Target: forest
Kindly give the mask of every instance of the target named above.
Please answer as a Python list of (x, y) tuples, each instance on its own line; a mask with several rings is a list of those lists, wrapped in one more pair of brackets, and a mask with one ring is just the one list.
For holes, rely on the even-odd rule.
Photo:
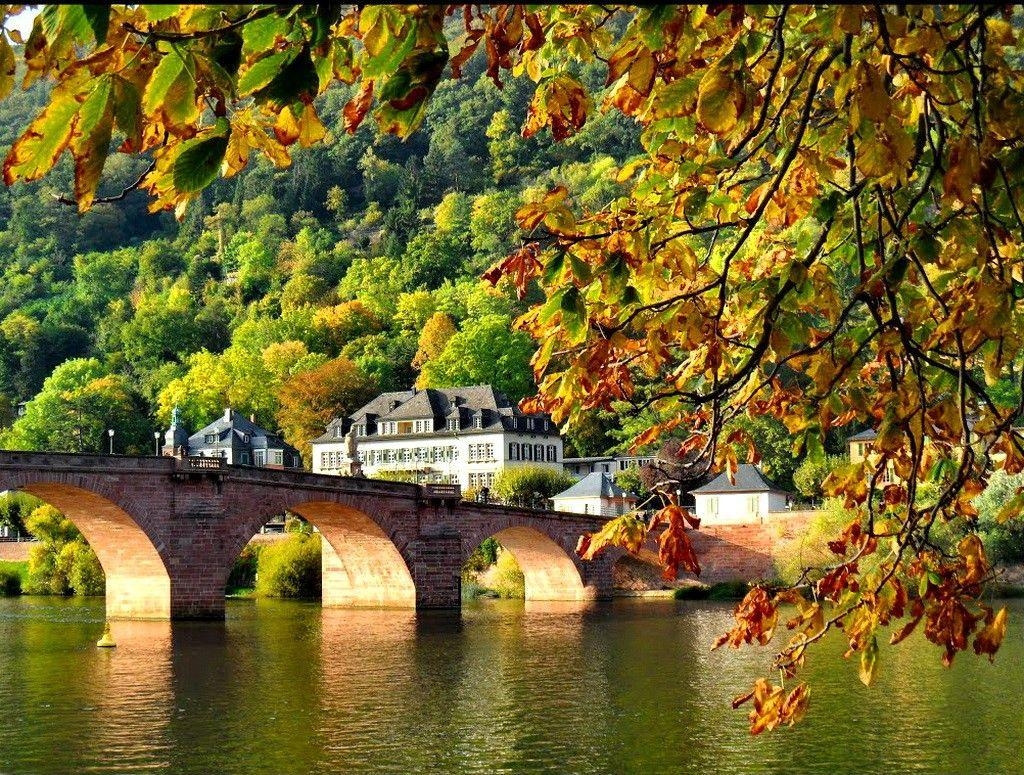
[[(263, 157), (232, 179), (219, 181), (190, 206), (181, 223), (168, 213), (149, 214), (147, 194), (133, 190), (120, 200), (97, 204), (83, 216), (62, 200), (74, 188), (68, 160), (42, 182), (0, 188), (0, 247), (3, 277), (0, 294), (0, 448), (107, 452), (107, 429), (113, 429), (116, 454), (150, 454), (154, 431), (165, 428), (175, 405), (194, 432), (231, 406), (283, 435), (303, 452), (331, 418), (350, 411), (381, 390), (491, 383), (517, 401), (537, 391), (529, 364), (535, 343), (511, 324), (534, 299), (520, 300), (504, 285), (494, 289), (479, 276), (522, 241), (514, 216), (521, 204), (560, 184), (573, 187), (584, 206), (599, 207), (618, 193), (613, 170), (640, 150), (635, 122), (614, 111), (598, 117), (569, 142), (557, 144), (519, 135), (533, 87), (527, 79), (510, 78), (500, 90), (483, 74), (483, 63), (469, 64), (461, 79), (441, 84), (420, 131), (404, 142), (367, 125), (350, 135), (340, 127), (350, 88), (340, 84), (320, 97), (317, 105), (330, 136), (314, 148), (296, 150), (292, 166), (280, 170)], [(0, 102), (0, 153), (4, 154), (48, 98), (45, 81)], [(584, 424), (572, 438), (576, 453), (600, 454), (625, 440), (606, 415)], [(111, 154), (100, 198), (129, 188), (147, 168), (147, 159)], [(593, 68), (580, 74), (597, 87), (604, 75)]]

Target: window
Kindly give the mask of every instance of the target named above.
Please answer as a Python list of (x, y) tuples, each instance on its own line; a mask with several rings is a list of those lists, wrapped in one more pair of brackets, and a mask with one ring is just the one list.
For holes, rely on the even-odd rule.
[(254, 452), (255, 460), (255, 465), (261, 467), (265, 465), (266, 461), (266, 450), (257, 450)]
[(250, 436), (247, 434), (243, 434), (243, 443), (245, 444), (249, 444), (250, 442)]
[(532, 418), (528, 418), (526, 422), (527, 426), (527, 429), (531, 431), (534, 430), (534, 419)]
[(509, 443), (509, 460), (519, 460), (519, 445), (515, 443)]
[(717, 495), (712, 497), (708, 497), (706, 507), (706, 514), (709, 516), (717, 516), (718, 512), (718, 499)]
[(477, 414), (474, 418), (474, 428), (478, 429), (482, 429), (483, 425), (483, 419), (482, 414)]
[(537, 443), (534, 447), (534, 461), (544, 461), (544, 450), (543, 445)]
[(240, 464), (245, 465), (250, 465), (250, 457), (248, 452), (240, 452)]
[(451, 431), (458, 430), (459, 428), (459, 423), (458, 418), (449, 418), (447, 422), (447, 429)]
[(283, 450), (273, 450), (272, 455), (273, 463), (276, 465), (283, 465)]
[(401, 421), (397, 423), (397, 433), (401, 435), (404, 434), (409, 434), (413, 433), (414, 425), (412, 421)]
[(526, 461), (532, 461), (532, 446), (528, 444), (523, 444), (522, 447), (523, 456), (522, 459)]
[(292, 467), (299, 468), (301, 465), (300, 457), (297, 455), (292, 455)]
[(217, 434), (205, 434), (205, 444), (211, 444), (216, 443), (217, 439)]
[(759, 496), (755, 495), (752, 495), (747, 497), (747, 510), (749, 514), (757, 514), (759, 511)]
[(549, 462), (557, 462), (557, 450), (556, 446), (552, 445), (548, 445), (547, 448), (546, 460)]

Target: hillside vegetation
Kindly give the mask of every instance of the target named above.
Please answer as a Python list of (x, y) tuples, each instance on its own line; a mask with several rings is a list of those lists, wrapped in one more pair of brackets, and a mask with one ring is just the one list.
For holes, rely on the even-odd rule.
[[(536, 390), (529, 365), (534, 343), (510, 324), (529, 302), (479, 280), (482, 272), (521, 242), (513, 215), (521, 204), (560, 183), (570, 184), (583, 206), (601, 207), (617, 190), (611, 170), (639, 150), (634, 124), (616, 112), (597, 117), (570, 143), (519, 136), (532, 86), (511, 78), (500, 91), (481, 72), (479, 63), (459, 80), (441, 84), (422, 130), (405, 143), (365, 126), (352, 136), (341, 130), (340, 112), (350, 95), (344, 86), (327, 92), (318, 107), (333, 136), (321, 146), (295, 153), (295, 164), (283, 171), (262, 159), (231, 180), (217, 182), (177, 223), (170, 214), (148, 214), (146, 196), (138, 191), (81, 215), (59, 199), (73, 188), (69, 163), (40, 183), (0, 189), (0, 251), (3, 255), (0, 300), (0, 447), (21, 449), (107, 451), (106, 428), (113, 428), (116, 452), (147, 454), (153, 449), (153, 430), (165, 427), (176, 404), (193, 431), (230, 407), (256, 419), (308, 453), (308, 443), (334, 415), (350, 411), (380, 390), (490, 382), (517, 401)], [(44, 83), (0, 101), (0, 153), (4, 153), (45, 100)], [(117, 193), (145, 171), (147, 160), (112, 154), (102, 195)], [(602, 452), (612, 444), (605, 424), (579, 433), (579, 452)], [(596, 68), (582, 74), (597, 89), (604, 77)], [(24, 416), (15, 421), (18, 402), (28, 402)]]

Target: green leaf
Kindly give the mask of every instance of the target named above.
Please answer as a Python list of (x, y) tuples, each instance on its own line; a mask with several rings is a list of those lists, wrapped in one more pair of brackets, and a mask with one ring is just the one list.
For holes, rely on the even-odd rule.
[(239, 96), (249, 95), (269, 85), (295, 57), (298, 52), (293, 48), (289, 48), (258, 60), (250, 66), (241, 68), (238, 80)]
[(97, 79), (91, 93), (82, 104), (77, 116), (71, 148), (75, 161), (75, 193), (80, 212), (84, 212), (92, 205), (109, 149), (114, 122), (114, 89), (113, 76), (105, 75)]
[(199, 115), (195, 92), (195, 84), (190, 73), (195, 64), (191, 55), (174, 50), (164, 55), (151, 75), (143, 96), (143, 110), (148, 115), (162, 114), (166, 122), (172, 125), (185, 126), (195, 121)]
[(109, 24), (110, 10), (110, 4), (91, 4), (81, 6), (85, 17), (93, 33), (97, 46), (104, 44), (106, 41)]
[(878, 666), (878, 646), (876, 636), (872, 635), (870, 641), (862, 653), (859, 675), (862, 682), (866, 686), (871, 686), (877, 676)]
[(560, 303), (562, 314), (562, 323), (574, 344), (581, 342), (585, 339), (587, 331), (587, 313), (585, 303), (578, 289), (574, 286), (569, 286), (565, 290)]
[(152, 5), (142, 5), (141, 9), (145, 14), (147, 19), (152, 22), (159, 22), (170, 18), (174, 16), (179, 12), (180, 4), (154, 4)]
[(284, 39), (292, 29), (292, 25), (288, 20), (277, 14), (272, 14), (247, 23), (242, 30), (242, 54), (247, 58), (261, 55), (266, 52), (274, 50), (279, 39)]
[(67, 90), (55, 89), (48, 104), (11, 148), (4, 162), (4, 181), (8, 186), (19, 180), (28, 181), (38, 179), (49, 171), (66, 148), (71, 138), (73, 119), (79, 107), (74, 95)]
[(174, 187), (181, 193), (198, 193), (212, 183), (218, 175), (227, 147), (228, 135), (224, 134), (197, 140), (189, 141), (174, 163), (173, 172)]

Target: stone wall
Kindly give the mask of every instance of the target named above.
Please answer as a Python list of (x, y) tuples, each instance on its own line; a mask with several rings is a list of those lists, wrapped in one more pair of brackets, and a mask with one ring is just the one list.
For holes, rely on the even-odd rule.
[(24, 541), (19, 542), (9, 541), (4, 541), (0, 543), (0, 561), (15, 562), (20, 562), (27, 561), (30, 547), (34, 545), (34, 542)]

